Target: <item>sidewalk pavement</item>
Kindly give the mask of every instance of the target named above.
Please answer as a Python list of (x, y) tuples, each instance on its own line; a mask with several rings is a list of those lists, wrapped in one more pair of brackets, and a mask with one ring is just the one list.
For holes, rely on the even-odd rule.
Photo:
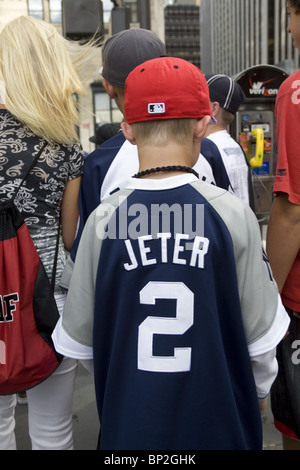
[[(99, 427), (97, 411), (96, 407), (92, 376), (79, 364), (76, 380), (73, 407), (73, 418), (74, 440), (75, 450), (96, 450), (98, 438)], [(16, 432), (17, 446), (18, 450), (30, 450), (31, 448), (28, 432), (27, 405), (20, 405), (18, 404), (16, 408)], [(273, 422), (272, 415), (269, 404), (263, 420), (264, 440), (264, 450), (282, 450), (281, 434), (275, 429)]]

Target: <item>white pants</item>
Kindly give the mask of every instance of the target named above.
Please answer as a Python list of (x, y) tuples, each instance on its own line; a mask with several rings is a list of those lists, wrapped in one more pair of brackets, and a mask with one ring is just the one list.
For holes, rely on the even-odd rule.
[(16, 450), (15, 432), (14, 434), (15, 424), (15, 417), (16, 395), (10, 395), (8, 396), (0, 396), (0, 450)]
[(73, 450), (72, 409), (72, 402), (75, 378), (77, 366), (77, 361), (69, 358), (64, 358), (63, 362), (55, 372), (45, 381), (32, 389), (27, 391), (28, 405), (29, 432), (32, 445), (32, 450)]
[[(54, 373), (42, 383), (32, 389), (27, 391), (28, 405), (29, 431), (33, 450), (73, 450), (72, 413), (72, 402), (75, 379), (77, 367), (77, 361), (69, 358), (66, 357)], [(10, 395), (8, 396), (0, 396), (0, 450), (15, 450), (16, 446), (15, 435), (14, 431), (15, 427), (15, 417), (16, 395)], [(63, 299), (59, 298), (57, 301), (59, 309), (63, 306)]]

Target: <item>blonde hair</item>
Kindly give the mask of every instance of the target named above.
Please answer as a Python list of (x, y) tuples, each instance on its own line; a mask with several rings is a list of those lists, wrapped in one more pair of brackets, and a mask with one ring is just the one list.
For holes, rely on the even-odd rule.
[(165, 146), (170, 140), (175, 143), (182, 146), (190, 145), (192, 134), (193, 136), (193, 128), (198, 120), (194, 119), (168, 119), (166, 120), (162, 120), (142, 122), (132, 124), (135, 134), (136, 139), (141, 146), (150, 144), (153, 146)]
[(91, 48), (91, 44), (84, 47), (66, 40), (52, 25), (32, 17), (21, 16), (7, 24), (0, 33), (0, 93), (7, 109), (22, 123), (26, 125), (37, 135), (51, 143), (56, 142), (66, 145), (70, 145), (78, 140), (77, 127), (79, 123), (79, 116), (77, 103), (74, 95), (82, 95), (85, 90), (78, 73), (88, 57), (87, 51)]

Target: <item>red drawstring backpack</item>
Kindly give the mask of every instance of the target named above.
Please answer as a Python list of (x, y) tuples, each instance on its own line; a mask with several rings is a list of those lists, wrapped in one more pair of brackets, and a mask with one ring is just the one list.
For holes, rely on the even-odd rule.
[(34, 159), (20, 185), (13, 199), (7, 202), (0, 203), (0, 395), (6, 395), (26, 390), (35, 386), (47, 378), (58, 366), (64, 358), (55, 351), (51, 336), (54, 328), (59, 318), (59, 314), (54, 296), (54, 284), (58, 246), (57, 247), (51, 285), (34, 245), (23, 217), (13, 202), (16, 195), (47, 144), (45, 144)]

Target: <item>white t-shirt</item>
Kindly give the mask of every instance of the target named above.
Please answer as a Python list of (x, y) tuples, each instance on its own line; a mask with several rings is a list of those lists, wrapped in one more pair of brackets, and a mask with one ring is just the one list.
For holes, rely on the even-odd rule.
[(234, 194), (248, 204), (249, 204), (248, 175), (248, 169), (243, 152), (239, 145), (230, 135), (225, 129), (211, 134), (207, 137), (216, 144), (219, 150), (223, 160)]

